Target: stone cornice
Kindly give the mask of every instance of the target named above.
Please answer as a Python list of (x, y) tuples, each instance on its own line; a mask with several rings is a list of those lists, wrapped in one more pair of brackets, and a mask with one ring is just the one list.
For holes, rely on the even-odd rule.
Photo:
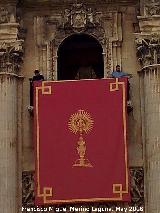
[(19, 24), (17, 23), (3, 23), (5, 24), (0, 24), (0, 42), (3, 41), (1, 42), (8, 41), (6, 42), (11, 41), (15, 41), (17, 40), (18, 30)]
[[(62, 4), (67, 3), (75, 3), (75, 0), (67, 0), (69, 1), (63, 0), (23, 0), (24, 3), (32, 3), (30, 4), (35, 3), (55, 3), (53, 4), (60, 3), (64, 3)], [(130, 3), (135, 4), (135, 2), (140, 2), (137, 0), (89, 0), (86, 2), (91, 3), (89, 2), (93, 3), (91, 2), (98, 3), (96, 2), (103, 3), (112, 3), (110, 4), (115, 3), (127, 4)], [(77, 3), (81, 3), (83, 2), (78, 2), (77, 0)]]
[[(23, 0), (23, 1), (20, 6), (20, 3), (19, 6), (30, 7), (39, 7), (44, 6), (55, 7), (59, 8), (60, 7), (64, 7), (66, 5), (71, 5), (76, 2), (74, 1), (76, 0), (67, 0), (69, 1), (63, 0)], [(119, 5), (117, 6), (126, 5), (124, 6), (133, 5), (137, 5), (139, 2), (139, 0), (89, 0), (86, 2), (87, 1), (82, 2), (88, 5), (92, 4), (101, 6), (106, 5), (106, 6), (111, 5)]]
[(139, 16), (137, 17), (139, 21), (140, 32), (149, 33), (157, 33), (159, 32), (160, 34), (160, 15), (155, 15), (151, 16)]
[(0, 5), (9, 5), (7, 4), (16, 5), (18, 1), (19, 0), (1, 0), (0, 3)]
[(0, 72), (0, 77), (9, 76), (9, 77), (13, 77), (23, 80), (24, 78), (24, 76), (19, 75), (12, 73)]
[(155, 15), (151, 16), (138, 16), (136, 17), (140, 20), (145, 20), (143, 21), (148, 20), (149, 21), (150, 20), (154, 20), (158, 19), (159, 20), (160, 19), (160, 15)]

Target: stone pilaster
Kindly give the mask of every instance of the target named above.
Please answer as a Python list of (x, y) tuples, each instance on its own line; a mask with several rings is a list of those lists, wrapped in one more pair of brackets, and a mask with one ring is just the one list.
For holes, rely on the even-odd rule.
[(146, 205), (145, 213), (160, 213), (160, 202), (159, 204), (160, 196), (160, 144), (160, 133), (159, 129), (160, 125), (160, 26), (160, 2), (156, 0), (148, 1), (150, 0), (144, 0), (142, 4), (141, 11), (141, 16), (138, 16), (140, 31), (141, 32), (136, 34), (137, 56), (142, 68), (140, 72), (141, 91), (141, 106), (142, 118), (143, 140), (144, 160), (145, 182), (145, 207)]

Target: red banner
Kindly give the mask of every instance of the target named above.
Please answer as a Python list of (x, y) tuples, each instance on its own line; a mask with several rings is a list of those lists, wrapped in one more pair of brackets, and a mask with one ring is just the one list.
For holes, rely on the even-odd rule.
[(87, 80), (73, 81), (50, 81), (36, 82), (34, 100), (34, 111), (35, 131), (36, 151), (35, 155), (36, 165), (36, 178), (35, 176), (36, 186), (35, 190), (36, 198), (36, 205), (73, 202), (112, 201), (130, 201), (129, 191), (128, 168), (127, 152), (126, 129), (126, 90), (127, 78), (116, 79)]

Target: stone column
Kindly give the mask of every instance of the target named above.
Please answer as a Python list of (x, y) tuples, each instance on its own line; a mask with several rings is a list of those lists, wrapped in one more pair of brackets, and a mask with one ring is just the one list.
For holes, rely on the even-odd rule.
[(141, 101), (142, 105), (143, 115), (143, 127), (144, 137), (145, 167), (145, 172), (146, 178), (145, 176), (146, 202), (146, 207), (147, 213), (159, 213), (160, 209), (160, 202), (159, 204), (160, 196), (160, 65), (153, 65), (143, 68), (140, 75), (141, 77), (141, 81), (142, 85), (141, 89), (143, 89), (143, 96)]
[(18, 195), (18, 170), (17, 166), (18, 154), (18, 116), (18, 89), (17, 91), (18, 83), (17, 85), (18, 77), (14, 74), (4, 73), (0, 73), (0, 110), (1, 114), (0, 123), (0, 204), (1, 212), (6, 213), (18, 213), (18, 199), (17, 201)]
[(139, 23), (140, 29), (140, 33), (136, 34), (137, 52), (137, 56), (140, 63), (142, 67), (140, 74), (141, 90), (141, 106), (142, 118), (143, 140), (144, 160), (145, 182), (145, 207), (146, 205), (145, 213), (160, 213), (160, 149), (160, 53), (159, 55), (160, 47), (160, 13), (159, 15), (160, 7), (160, 2), (156, 0), (148, 1), (150, 0), (143, 0), (141, 6), (141, 16), (138, 16)]
[(23, 48), (22, 49), (23, 40), (18, 39), (18, 28), (20, 27), (18, 23), (16, 23), (16, 0), (4, 0), (2, 6), (0, 2), (0, 110), (1, 114), (0, 119), (0, 212), (5, 213), (18, 213), (20, 207), (21, 197), (20, 187), (21, 185), (21, 174), (20, 167), (21, 163), (19, 154), (21, 149), (21, 135), (22, 129), (21, 122), (22, 124), (21, 115), (21, 106), (22, 98), (20, 88), (22, 91), (22, 83), (20, 75), (20, 66), (22, 62)]
[[(22, 124), (21, 116), (22, 110), (21, 112), (22, 98), (21, 94), (22, 88), (22, 77), (18, 73), (18, 69), (19, 67), (15, 60), (14, 61), (12, 57), (15, 52), (16, 58), (20, 53), (16, 50), (10, 46), (11, 49), (15, 51), (8, 53), (6, 48), (2, 55), (2, 52), (0, 48), (1, 57), (0, 55), (1, 62), (0, 65), (0, 110), (1, 114), (0, 119), (0, 208), (3, 213), (17, 213), (20, 206), (21, 198), (21, 170), (20, 172), (21, 166), (20, 155), (18, 154), (23, 154), (21, 152), (21, 135), (22, 129), (21, 122)], [(12, 58), (12, 60), (9, 59)], [(10, 61), (4, 61), (9, 60)]]

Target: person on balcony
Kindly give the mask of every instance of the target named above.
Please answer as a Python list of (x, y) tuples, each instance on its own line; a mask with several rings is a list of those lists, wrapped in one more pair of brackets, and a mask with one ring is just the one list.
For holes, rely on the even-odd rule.
[(129, 78), (133, 77), (132, 74), (129, 74), (125, 72), (121, 71), (121, 69), (120, 65), (117, 65), (116, 68), (116, 70), (112, 72), (111, 77), (116, 78), (126, 77), (128, 78), (127, 83), (127, 108), (128, 112), (132, 111), (133, 110), (132, 103), (130, 99), (130, 85)]
[(34, 72), (34, 76), (32, 78), (32, 82), (35, 81), (43, 81), (44, 79), (44, 77), (41, 73), (40, 75), (40, 71), (36, 69)]
[(30, 104), (29, 111), (32, 111), (33, 109), (33, 92), (34, 94), (33, 87), (33, 82), (38, 81), (43, 81), (44, 80), (44, 76), (41, 74), (40, 73), (40, 72), (37, 68), (34, 72), (34, 76), (28, 80), (30, 80)]
[(121, 71), (120, 65), (117, 65), (116, 68), (116, 70), (112, 72), (111, 76), (112, 74), (112, 77), (116, 78), (125, 77), (131, 78), (132, 76), (132, 74), (124, 73), (126, 72)]

